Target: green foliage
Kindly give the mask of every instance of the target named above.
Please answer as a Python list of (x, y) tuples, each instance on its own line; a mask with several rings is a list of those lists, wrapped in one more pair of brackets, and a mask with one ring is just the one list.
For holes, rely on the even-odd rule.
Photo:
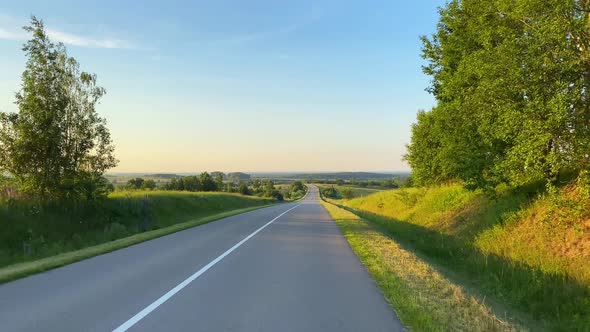
[[(467, 283), (468, 287), (474, 287), (483, 295), (513, 308), (515, 312), (524, 312), (548, 330), (585, 331), (590, 327), (590, 267), (587, 260), (589, 249), (586, 245), (590, 238), (589, 233), (582, 228), (588, 219), (588, 201), (580, 198), (577, 188), (549, 189), (549, 193), (533, 198), (522, 192), (510, 191), (501, 196), (490, 197), (481, 190), (469, 190), (459, 185), (451, 185), (384, 191), (367, 197), (339, 202), (369, 220), (397, 241), (450, 272), (447, 276)], [(548, 215), (551, 222), (543, 222)], [(531, 327), (535, 331), (544, 329)]]
[(540, 181), (554, 183), (564, 170), (586, 168), (590, 146), (590, 117), (588, 95), (590, 81), (589, 24), (588, 12), (590, 5), (587, 0), (454, 0), (447, 3), (441, 11), (437, 32), (430, 38), (423, 37), (423, 56), (428, 62), (423, 71), (432, 77), (430, 91), (437, 99), (437, 106), (428, 112), (420, 112), (416, 123), (412, 129), (412, 140), (406, 158), (412, 167), (415, 182), (420, 185), (443, 183), (450, 180), (460, 180), (477, 187), (492, 188), (500, 183), (521, 186)]
[(148, 190), (152, 190), (156, 189), (156, 182), (152, 179), (146, 179), (141, 186), (141, 189)]
[(25, 192), (45, 198), (93, 198), (106, 192), (102, 175), (108, 169), (116, 166), (117, 162), (113, 155), (114, 147), (104, 119), (99, 117), (95, 110), (95, 105), (105, 93), (104, 88), (97, 86), (97, 76), (81, 71), (75, 58), (69, 57), (63, 44), (55, 44), (49, 40), (41, 21), (32, 16), (31, 25), (24, 28), (33, 37), (23, 45), (27, 58), (26, 68), (22, 75), (21, 89), (16, 95), (16, 103), (19, 109), (18, 113), (0, 113), (0, 172), (7, 172), (13, 176), (20, 187)]
[(238, 188), (238, 192), (243, 195), (251, 195), (251, 192), (247, 184), (243, 182), (241, 182)]
[(320, 189), (321, 191), (322, 196), (325, 197), (334, 199), (339, 198), (339, 192), (332, 186), (333, 187), (322, 188)]
[(236, 192), (236, 189), (234, 183), (230, 181), (230, 182), (225, 183), (223, 188), (225, 189), (223, 191), (230, 193)]
[(262, 185), (262, 196), (264, 197), (273, 198), (281, 202), (284, 198), (282, 194), (276, 189), (274, 185), (274, 181), (270, 180), (265, 180)]
[(143, 185), (145, 180), (142, 178), (135, 178), (128, 180), (128, 181), (126, 185), (126, 189), (133, 190), (141, 189)]
[(201, 190), (204, 191), (214, 191), (218, 190), (217, 185), (217, 184), (213, 178), (209, 173), (205, 172), (202, 172), (199, 177), (199, 181), (201, 186)]
[(288, 191), (284, 193), (284, 198), (292, 200), (297, 200), (301, 198), (305, 195), (307, 191), (307, 187), (304, 185), (302, 181), (297, 180), (291, 183), (288, 188)]
[(291, 184), (290, 189), (291, 192), (298, 191), (305, 191), (305, 185), (300, 181), (295, 181)]
[(267, 199), (220, 193), (202, 193), (155, 191), (131, 191), (114, 193), (103, 199), (87, 201), (8, 200), (0, 200), (0, 267), (16, 263), (38, 259), (110, 241), (141, 232), (163, 228), (183, 222), (232, 210), (265, 205), (271, 202)]

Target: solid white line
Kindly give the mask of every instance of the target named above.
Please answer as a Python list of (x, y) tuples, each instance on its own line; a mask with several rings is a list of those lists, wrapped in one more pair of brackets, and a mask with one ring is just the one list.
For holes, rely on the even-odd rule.
[(161, 305), (204, 273), (216, 264), (251, 238), (285, 214), (301, 205), (299, 204), (282, 213), (252, 233), (232, 247), (222, 254), (185, 280), (172, 289), (124, 323), (114, 330), (112, 332), (122, 332), (126, 331)]

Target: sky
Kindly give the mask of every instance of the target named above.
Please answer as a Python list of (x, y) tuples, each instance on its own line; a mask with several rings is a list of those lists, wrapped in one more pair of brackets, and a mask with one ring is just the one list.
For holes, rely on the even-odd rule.
[(0, 5), (0, 111), (17, 111), (13, 96), (20, 88), (20, 79), (26, 60), (20, 46), (28, 37), (21, 28), (32, 14), (43, 20), (50, 38), (65, 43), (69, 54), (79, 61), (83, 70), (98, 74), (98, 83), (108, 91), (97, 107), (98, 114), (107, 119), (120, 164), (112, 172), (289, 171), (396, 171), (409, 169), (403, 158), (417, 111), (434, 106), (434, 99), (426, 91), (430, 80), (423, 72), (419, 36), (434, 33), (438, 9), (445, 0), (400, 1), (298, 0), (132, 1), (23, 1), (4, 0)]

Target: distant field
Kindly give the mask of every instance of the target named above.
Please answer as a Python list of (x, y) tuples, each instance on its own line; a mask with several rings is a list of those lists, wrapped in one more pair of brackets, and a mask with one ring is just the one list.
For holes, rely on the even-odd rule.
[(164, 228), (173, 225), (229, 211), (254, 207), (270, 204), (272, 200), (236, 194), (162, 191), (117, 192), (110, 195), (108, 199), (85, 203), (65, 202), (54, 203), (12, 202), (0, 203), (0, 267), (16, 263), (38, 259), (111, 241), (142, 232)]
[(385, 191), (363, 198), (333, 201), (348, 208), (373, 224), (397, 241), (438, 265), (444, 267), (443, 271), (453, 271), (446, 276), (480, 291), (486, 299), (503, 304), (511, 308), (512, 314), (540, 324), (531, 330), (547, 329), (552, 330), (585, 331), (590, 330), (590, 262), (590, 225), (581, 212), (575, 209), (576, 196), (570, 195), (570, 189), (564, 189), (560, 198), (551, 199), (544, 197), (532, 199), (525, 194), (506, 194), (491, 198), (479, 191), (470, 191), (457, 185), (428, 188), (416, 188)]

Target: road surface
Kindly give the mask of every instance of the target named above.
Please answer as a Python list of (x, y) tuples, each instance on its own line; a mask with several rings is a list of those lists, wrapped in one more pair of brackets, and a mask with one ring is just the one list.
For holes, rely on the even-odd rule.
[(402, 326), (335, 224), (318, 200), (317, 187), (312, 187), (307, 197), (299, 202), (278, 205), (234, 216), (12, 282), (0, 286), (0, 331), (274, 331), (402, 331)]

